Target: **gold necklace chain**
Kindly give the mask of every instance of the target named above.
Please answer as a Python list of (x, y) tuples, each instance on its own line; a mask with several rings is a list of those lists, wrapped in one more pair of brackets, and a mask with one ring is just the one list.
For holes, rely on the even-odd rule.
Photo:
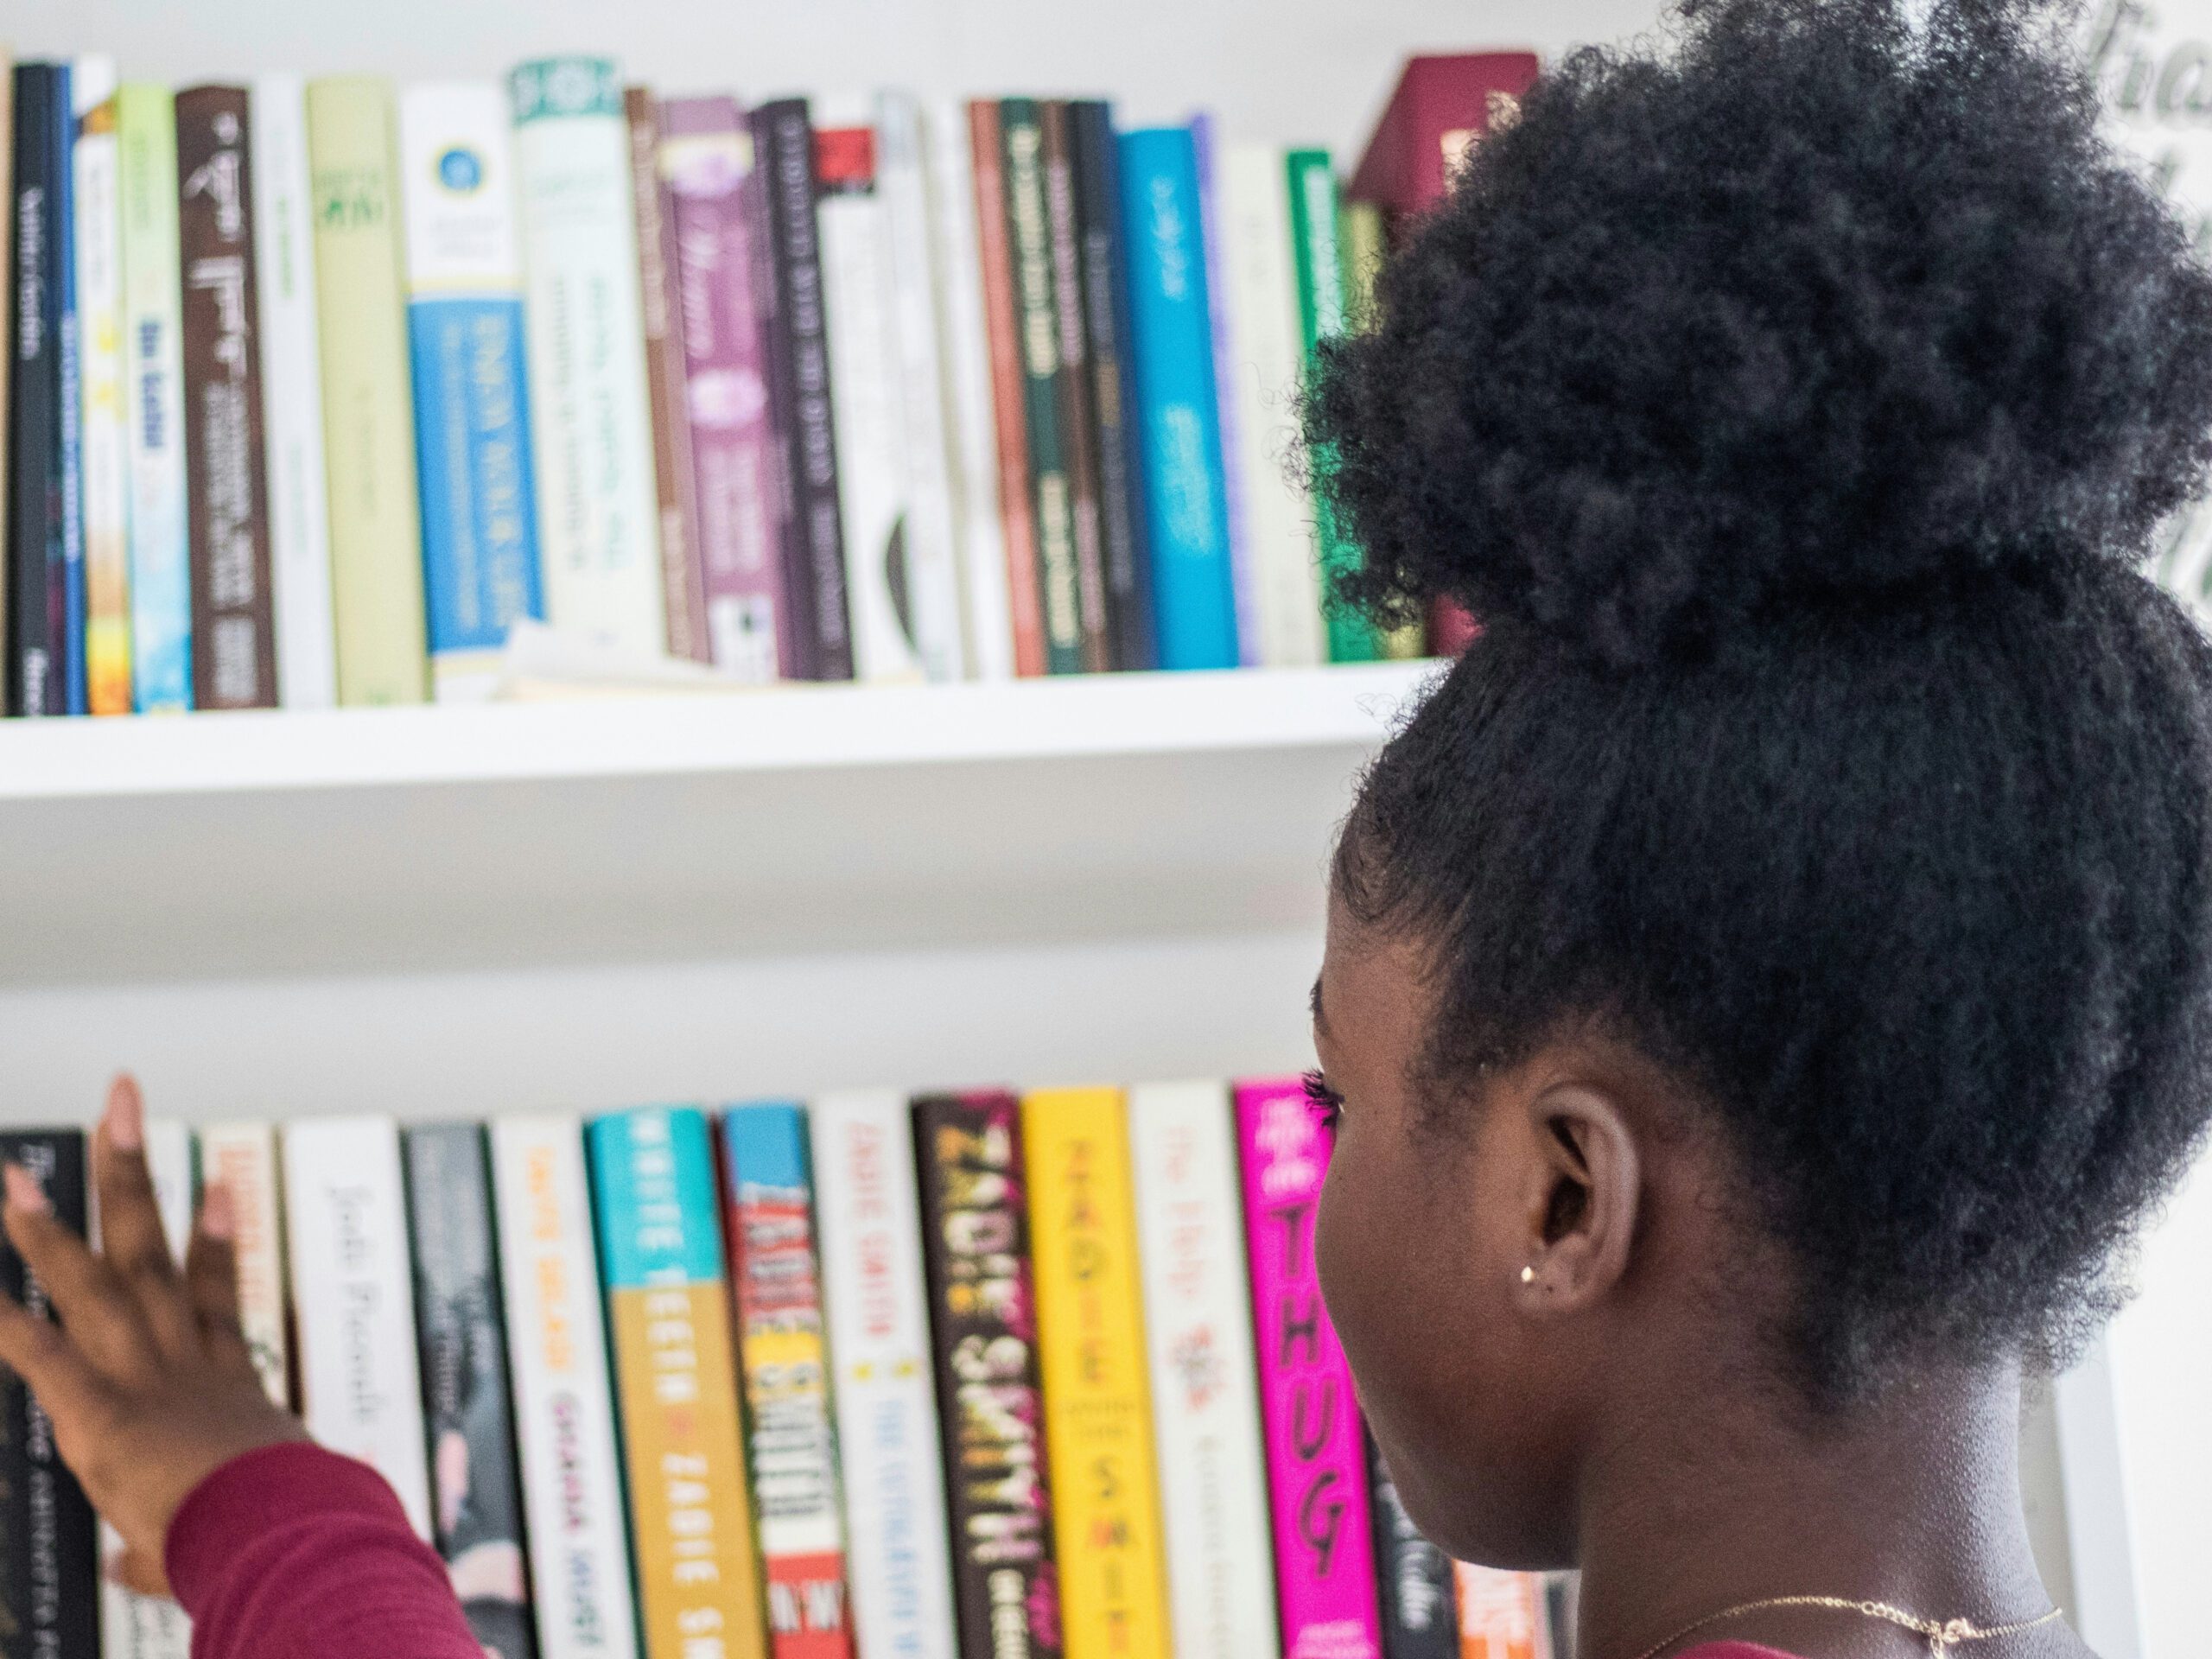
[(1905, 1628), (1926, 1638), (1932, 1659), (1946, 1659), (1951, 1649), (1961, 1643), (1993, 1639), (2022, 1633), (2061, 1618), (2063, 1611), (2055, 1605), (2034, 1618), (1986, 1628), (1962, 1617), (1943, 1621), (1924, 1619), (1885, 1602), (1815, 1595), (1771, 1597), (1735, 1605), (1695, 1620), (1643, 1652), (1635, 1659), (1653, 1659), (1691, 1635), (1728, 1618), (1756, 1611), (1789, 1607), (1808, 1607), (1853, 1612)]

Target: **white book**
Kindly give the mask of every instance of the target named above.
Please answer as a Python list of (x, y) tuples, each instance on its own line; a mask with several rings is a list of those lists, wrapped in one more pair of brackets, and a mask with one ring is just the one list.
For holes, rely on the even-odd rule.
[(133, 709), (130, 654), (128, 527), (130, 486), (121, 238), (120, 167), (113, 60), (101, 56), (76, 59), (70, 75), (78, 133), (72, 149), (73, 256), (78, 321), (80, 488), (86, 595), (85, 651), (92, 713), (127, 714)]
[(912, 1118), (906, 1099), (890, 1090), (833, 1093), (810, 1103), (808, 1113), (824, 1306), (841, 1443), (852, 1608), (859, 1651), (910, 1659), (951, 1659), (957, 1650), (939, 1426), (935, 1397)]
[(257, 77), (250, 90), (251, 152), (272, 585), (280, 706), (289, 709), (327, 709), (336, 702), (336, 649), (324, 452), (323, 410), (303, 79), (283, 73)]
[(931, 227), (938, 319), (941, 391), (952, 467), (950, 474), (963, 608), (966, 672), (974, 678), (1001, 681), (1014, 677), (1014, 661), (1006, 548), (999, 492), (999, 462), (976, 210), (973, 160), (968, 118), (958, 102), (943, 100), (924, 109), (922, 131), (929, 176)]
[(513, 148), (525, 275), (527, 356), (539, 538), (548, 620), (554, 626), (627, 651), (665, 654), (666, 630), (658, 543), (658, 509), (647, 388), (628, 135), (617, 67), (607, 59), (569, 57), (531, 61), (514, 70), (508, 83), (516, 127)]
[(881, 683), (921, 679), (925, 668), (912, 610), (899, 599), (914, 592), (908, 577), (906, 435), (893, 304), (888, 218), (880, 187), (870, 105), (823, 99), (815, 107), (819, 185), (817, 222), (849, 620), (856, 680)]
[(429, 1491), (405, 1209), (396, 1123), (386, 1116), (301, 1120), (284, 1128), (282, 1147), (288, 1246), (299, 1354), (302, 1415), (310, 1434), (325, 1447), (370, 1465), (391, 1484), (417, 1535), (430, 1539)]
[(494, 1119), (489, 1135), (514, 1413), (537, 1630), (543, 1659), (635, 1659), (634, 1591), (626, 1543), (625, 1497), (615, 1442), (597, 1256), (579, 1120), (557, 1115)]
[(1290, 471), (1299, 442), (1297, 403), (1301, 348), (1285, 154), (1274, 146), (1240, 143), (1226, 148), (1221, 184), (1224, 211), (1233, 364), (1236, 390), (1236, 451), (1226, 462), (1240, 469), (1252, 546), (1262, 663), (1269, 666), (1313, 665), (1327, 660), (1319, 577), (1319, 553), (1310, 500)]
[(238, 1279), (241, 1327), (266, 1393), (277, 1404), (289, 1406), (289, 1341), (288, 1332), (281, 1195), (274, 1128), (266, 1122), (236, 1122), (207, 1126), (200, 1133), (200, 1162), (202, 1189), (219, 1185), (228, 1189), (236, 1224), (233, 1248)]
[(1180, 1659), (1234, 1659), (1279, 1651), (1270, 1536), (1234, 1124), (1228, 1090), (1217, 1082), (1139, 1085), (1128, 1096), (1133, 1171), (1174, 1648)]

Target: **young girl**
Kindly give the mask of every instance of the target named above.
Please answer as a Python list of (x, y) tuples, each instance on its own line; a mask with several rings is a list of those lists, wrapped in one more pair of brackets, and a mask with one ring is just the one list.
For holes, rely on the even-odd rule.
[[(2212, 283), (2150, 191), (2096, 140), (2092, 93), (2025, 0), (1942, 0), (1916, 26), (1898, 0), (1685, 0), (1682, 38), (1667, 56), (1575, 55), (1548, 77), (1384, 276), (1379, 330), (1330, 352), (1308, 412), (1322, 480), (1367, 555), (1358, 596), (1397, 613), (1440, 592), (1469, 605), (1486, 630), (1375, 764), (1340, 840), (1315, 1014), (1317, 1098), (1342, 1124), (1319, 1229), (1323, 1279), (1370, 1416), (1414, 1518), (1456, 1556), (1514, 1567), (1580, 1567), (1582, 1659), (2080, 1656), (2031, 1560), (2015, 1473), (2021, 1389), (2113, 1305), (2111, 1262), (2204, 1139), (2212, 1060), (2212, 648), (2139, 569), (2158, 522), (2198, 488), (2212, 451)], [(62, 1328), (0, 1307), (0, 1349), (50, 1410), (61, 1450), (126, 1541), (125, 1579), (180, 1596), (207, 1659), (475, 1656), (441, 1571), (372, 1475), (305, 1445), (298, 1423), (264, 1403), (237, 1332), (224, 1196), (208, 1195), (181, 1275), (171, 1269), (146, 1185), (137, 1093), (120, 1084), (95, 1144), (105, 1253), (72, 1239), (10, 1170), (6, 1229), (51, 1290)]]

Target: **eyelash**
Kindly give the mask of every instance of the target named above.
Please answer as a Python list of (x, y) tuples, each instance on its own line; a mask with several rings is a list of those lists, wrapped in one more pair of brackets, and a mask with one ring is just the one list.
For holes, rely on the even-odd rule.
[(1302, 1081), (1306, 1101), (1327, 1128), (1333, 1130), (1340, 1121), (1344, 1102), (1342, 1096), (1329, 1087), (1320, 1071), (1317, 1070), (1305, 1073)]

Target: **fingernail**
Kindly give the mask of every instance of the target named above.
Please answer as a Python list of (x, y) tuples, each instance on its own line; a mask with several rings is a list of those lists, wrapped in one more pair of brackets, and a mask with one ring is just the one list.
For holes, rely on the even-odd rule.
[(109, 1147), (113, 1150), (132, 1154), (142, 1150), (143, 1144), (143, 1101), (134, 1079), (126, 1075), (118, 1077), (111, 1086), (107, 1106), (105, 1126)]
[(0, 1173), (0, 1188), (3, 1188), (5, 1206), (29, 1214), (43, 1214), (50, 1211), (51, 1206), (47, 1195), (29, 1173), (21, 1166), (10, 1163)]
[(206, 1187), (202, 1195), (200, 1218), (200, 1231), (209, 1238), (222, 1242), (232, 1241), (236, 1233), (236, 1212), (231, 1192), (226, 1184), (218, 1183)]

